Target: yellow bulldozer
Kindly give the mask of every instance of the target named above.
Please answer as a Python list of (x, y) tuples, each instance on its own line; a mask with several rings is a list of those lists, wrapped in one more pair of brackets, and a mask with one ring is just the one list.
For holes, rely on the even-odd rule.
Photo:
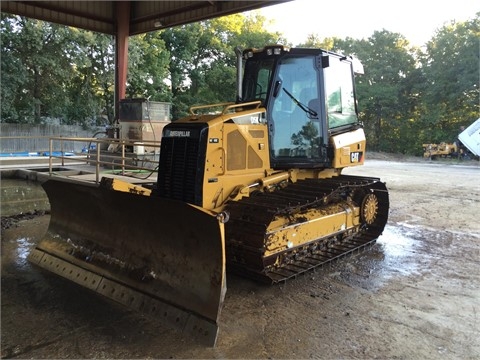
[(98, 185), (73, 182), (54, 176), (43, 184), (51, 205), (51, 218), (48, 232), (29, 257), (31, 262), (127, 306), (144, 312), (213, 346), (217, 338), (219, 318), (226, 291), (226, 271), (271, 284), (283, 281), (373, 243), (383, 231), (388, 218), (389, 198), (386, 186), (379, 178), (342, 175), (342, 168), (364, 164), (366, 144), (364, 130), (358, 119), (354, 80), (356, 63), (352, 58), (319, 49), (290, 48), (276, 45), (257, 49), (237, 50), (238, 94), (235, 102), (191, 107), (189, 116), (172, 122), (163, 129), (157, 181), (151, 186), (137, 186), (104, 177)]
[(460, 156), (458, 147), (456, 143), (447, 143), (443, 142), (439, 144), (422, 144), (424, 153), (423, 156), (424, 158), (433, 160), (440, 157), (455, 157)]

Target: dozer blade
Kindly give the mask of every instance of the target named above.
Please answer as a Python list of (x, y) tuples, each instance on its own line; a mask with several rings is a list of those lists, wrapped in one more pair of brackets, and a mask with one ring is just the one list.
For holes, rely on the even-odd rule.
[(127, 306), (141, 311), (188, 334), (194, 335), (207, 345), (215, 346), (218, 330), (217, 324), (226, 291), (224, 231), (223, 226), (216, 217), (198, 207), (181, 202), (150, 196), (145, 196), (111, 190), (97, 186), (54, 180), (49, 180), (43, 184), (51, 205), (51, 218), (48, 232), (29, 257), (31, 262)]

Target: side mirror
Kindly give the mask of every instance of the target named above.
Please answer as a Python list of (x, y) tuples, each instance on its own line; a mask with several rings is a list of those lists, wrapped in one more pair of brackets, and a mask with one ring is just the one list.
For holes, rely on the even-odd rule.
[(360, 60), (355, 57), (353, 57), (352, 60), (352, 64), (354, 73), (357, 74), (363, 75), (364, 73), (364, 69), (363, 65)]

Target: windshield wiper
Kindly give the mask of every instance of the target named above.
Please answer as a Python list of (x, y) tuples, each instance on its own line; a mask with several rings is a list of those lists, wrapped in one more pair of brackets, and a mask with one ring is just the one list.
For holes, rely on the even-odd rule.
[(303, 110), (309, 117), (310, 118), (317, 118), (317, 112), (307, 106), (303, 104), (299, 101), (289, 92), (284, 88), (282, 88), (287, 95), (291, 98), (293, 102)]

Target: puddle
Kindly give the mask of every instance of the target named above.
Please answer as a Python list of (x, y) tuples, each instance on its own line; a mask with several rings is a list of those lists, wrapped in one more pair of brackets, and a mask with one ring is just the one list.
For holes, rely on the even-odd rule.
[(428, 226), (423, 226), (415, 224), (398, 223), (394, 225), (387, 225), (382, 235), (377, 239), (377, 249), (371, 251), (368, 256), (370, 263), (375, 265), (369, 265), (377, 273), (377, 280), (382, 283), (395, 277), (400, 276), (404, 277), (414, 275), (424, 275), (430, 272), (437, 262), (446, 257), (457, 256), (466, 260), (475, 260), (475, 253), (464, 254), (465, 249), (462, 245), (465, 239), (469, 238), (473, 239), (478, 238), (479, 234), (469, 232), (449, 231), (439, 231)]
[(430, 270), (432, 263), (442, 256), (442, 252), (452, 251), (452, 239), (456, 235), (451, 233), (444, 233), (417, 226), (413, 227), (396, 224), (390, 224), (385, 227), (383, 234), (377, 240), (375, 245), (355, 255), (351, 258), (347, 258), (335, 264), (330, 276), (340, 278), (351, 285), (371, 290), (379, 289), (392, 280), (412, 276), (421, 276)]
[(27, 265), (27, 258), (34, 244), (33, 243), (30, 238), (21, 238), (16, 240), (17, 245), (16, 247), (16, 251), (15, 262), (17, 266), (22, 267)]
[[(461, 241), (463, 235), (459, 233), (433, 231), (429, 228), (418, 225), (396, 223), (387, 225), (383, 233), (378, 239), (375, 245), (355, 255), (351, 258), (346, 258), (331, 265), (335, 268), (331, 274), (332, 278), (338, 276), (344, 280), (362, 287), (371, 289), (381, 287), (388, 281), (394, 278), (420, 275), (428, 270), (432, 261), (447, 252), (451, 253)], [(36, 243), (45, 235), (50, 217), (43, 216), (21, 221), (21, 226), (13, 226), (6, 231), (2, 231), (2, 260), (7, 260), (18, 268), (23, 268), (28, 266), (27, 256)], [(17, 182), (25, 183), (25, 181), (15, 180)]]
[(405, 276), (413, 274), (418, 274), (419, 270), (419, 262), (415, 259), (418, 254), (420, 243), (416, 238), (418, 235), (411, 230), (404, 227), (392, 226), (386, 226), (386, 227), (382, 235), (378, 238), (377, 242), (380, 246), (380, 251), (382, 251), (384, 255), (382, 274), (384, 277), (389, 278), (397, 274)]
[(387, 258), (400, 259), (409, 256), (415, 249), (417, 245), (415, 240), (411, 231), (407, 231), (405, 228), (401, 227), (390, 226), (386, 226), (386, 227), (382, 235), (378, 238), (377, 243), (381, 244), (383, 250)]
[(39, 213), (33, 213), (26, 216), (19, 216), (2, 218), (1, 243), (1, 254), (2, 278), (5, 274), (4, 271), (14, 273), (18, 271), (22, 272), (30, 270), (30, 264), (27, 259), (30, 253), (35, 246), (45, 234), (49, 225), (50, 216)]

